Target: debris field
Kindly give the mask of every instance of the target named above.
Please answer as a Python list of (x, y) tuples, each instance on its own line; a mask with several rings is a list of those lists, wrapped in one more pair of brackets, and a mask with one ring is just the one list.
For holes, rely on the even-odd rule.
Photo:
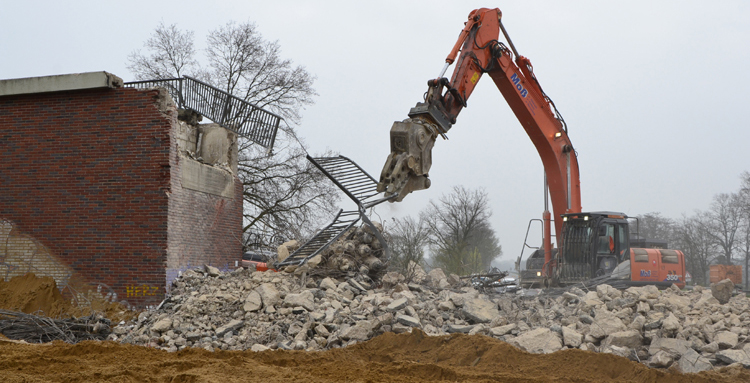
[[(350, 270), (333, 277), (317, 277), (309, 270), (302, 274), (240, 269), (226, 272), (209, 266), (184, 272), (173, 284), (172, 293), (160, 306), (111, 328), (107, 341), (53, 342), (34, 345), (18, 340), (0, 339), (0, 374), (6, 382), (171, 381), (183, 382), (282, 381), (356, 382), (513, 381), (542, 382), (561, 381), (594, 382), (750, 382), (750, 299), (733, 295), (724, 282), (707, 289), (680, 290), (675, 287), (661, 291), (650, 286), (618, 290), (603, 284), (587, 292), (576, 287), (554, 293), (530, 290), (515, 295), (479, 291), (455, 275), (445, 275), (439, 268), (426, 273), (418, 269), (410, 282), (397, 272), (387, 272), (375, 282), (368, 274)], [(12, 297), (2, 287), (16, 286), (14, 306), (64, 308), (59, 296), (46, 291), (51, 281), (27, 275), (17, 281), (0, 286), (0, 297)], [(28, 286), (45, 287), (23, 298), (18, 289), (19, 281)], [(43, 297), (43, 303), (29, 305), (33, 297)]]
[(189, 270), (176, 281), (173, 295), (158, 309), (140, 314), (136, 322), (115, 327), (111, 340), (173, 351), (199, 347), (206, 350), (296, 350), (317, 351), (350, 346), (387, 333), (404, 334), (418, 329), (428, 336), (440, 336), (458, 333), (491, 337), (531, 353), (547, 354), (568, 348), (616, 355), (652, 367), (687, 372), (698, 372), (731, 365), (750, 369), (750, 300), (742, 296), (721, 295), (720, 285), (712, 289), (680, 290), (674, 287), (661, 291), (654, 286), (632, 287), (622, 291), (603, 284), (588, 292), (575, 287), (556, 296), (544, 295), (483, 294), (453, 275), (447, 276), (439, 269), (417, 274), (414, 281), (406, 284), (403, 276), (394, 272), (385, 273), (378, 286), (363, 280), (359, 275), (343, 280), (328, 277), (318, 280), (308, 279), (303, 286), (299, 277), (281, 272), (253, 272), (241, 269), (226, 273), (208, 267), (203, 270)]

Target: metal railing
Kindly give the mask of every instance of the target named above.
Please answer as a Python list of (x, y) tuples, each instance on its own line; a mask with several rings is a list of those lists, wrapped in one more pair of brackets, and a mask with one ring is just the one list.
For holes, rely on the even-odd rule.
[(366, 210), (393, 198), (395, 194), (380, 198), (372, 198), (380, 195), (377, 191), (377, 181), (352, 160), (344, 156), (312, 158), (309, 154), (306, 158), (315, 166), (350, 198), (357, 204), (357, 211), (346, 211), (340, 210), (331, 224), (321, 230), (311, 239), (284, 260), (275, 264), (276, 268), (294, 264), (301, 265), (324, 250), (361, 220), (370, 227), (371, 231), (381, 244), (385, 259), (390, 259), (390, 251), (387, 243), (381, 233), (366, 215)]
[(288, 257), (282, 261), (278, 262), (273, 266), (277, 268), (290, 265), (302, 265), (310, 259), (325, 250), (359, 221), (360, 217), (358, 211), (343, 211), (343, 209), (337, 213), (332, 222), (294, 252)]
[(377, 190), (377, 181), (359, 166), (350, 159), (344, 156), (328, 157), (320, 157), (314, 158), (308, 155), (307, 159), (325, 175), (362, 209), (366, 209), (379, 204), (396, 196), (390, 195), (386, 197), (374, 200), (370, 199), (381, 194)]
[(188, 76), (178, 78), (138, 81), (125, 83), (124, 86), (142, 89), (154, 87), (161, 87), (166, 89), (180, 108), (193, 110), (223, 127), (251, 140), (269, 150), (273, 148), (278, 128), (282, 118), (275, 114), (243, 100), (213, 86)]

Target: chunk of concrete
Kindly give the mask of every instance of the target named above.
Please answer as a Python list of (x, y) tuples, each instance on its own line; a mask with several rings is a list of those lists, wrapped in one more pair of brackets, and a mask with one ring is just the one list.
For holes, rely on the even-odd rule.
[(649, 349), (649, 354), (654, 355), (661, 351), (667, 352), (673, 355), (682, 355), (686, 353), (691, 346), (691, 342), (684, 340), (672, 338), (654, 338), (651, 342)]
[(407, 315), (397, 315), (395, 319), (397, 322), (409, 327), (421, 327), (421, 322), (417, 318)]
[(732, 295), (734, 288), (734, 283), (729, 279), (725, 279), (723, 280), (711, 285), (711, 292), (714, 298), (716, 298), (720, 304), (726, 304), (730, 299)]
[(287, 258), (295, 249), (299, 247), (299, 244), (297, 240), (290, 240), (280, 245), (277, 249), (278, 261), (281, 262)]
[(442, 280), (447, 280), (447, 278), (445, 274), (441, 268), (435, 268), (430, 271), (427, 275), (428, 278), (432, 287), (439, 287), (441, 279)]
[(358, 324), (350, 327), (341, 332), (340, 337), (345, 340), (355, 340), (360, 341), (367, 340), (369, 336), (371, 329), (366, 326)]
[(613, 333), (606, 337), (603, 343), (604, 346), (612, 346), (632, 348), (636, 348), (642, 345), (642, 341), (643, 339), (639, 331), (633, 330), (628, 330), (624, 331)]
[(320, 289), (325, 290), (330, 290), (335, 291), (337, 287), (337, 283), (332, 278), (328, 277), (327, 277), (320, 281)]
[(539, 328), (527, 332), (509, 341), (513, 345), (525, 351), (533, 353), (551, 353), (562, 349), (562, 343), (559, 336), (554, 332), (547, 328)]
[(242, 320), (238, 320), (234, 319), (236, 320), (232, 320), (228, 323), (220, 327), (216, 330), (216, 337), (220, 337), (224, 336), (227, 332), (236, 330), (244, 325), (244, 323)]
[(518, 326), (514, 323), (511, 324), (505, 325), (492, 328), (489, 330), (491, 335), (495, 337), (499, 337), (505, 335), (509, 333)]
[(619, 318), (611, 312), (604, 310), (597, 310), (596, 314), (590, 326), (589, 334), (595, 338), (600, 339), (617, 332), (625, 331), (627, 328)]
[(666, 368), (670, 366), (674, 361), (674, 357), (671, 353), (664, 351), (658, 351), (649, 359), (648, 364), (652, 367), (662, 368)]
[(582, 343), (583, 339), (583, 335), (578, 332), (577, 331), (566, 326), (563, 326), (562, 329), (563, 342), (565, 346), (576, 348), (580, 347)]
[(408, 299), (406, 298), (399, 298), (390, 303), (386, 308), (390, 311), (396, 311), (400, 310), (404, 308), (408, 305)]
[(713, 367), (709, 360), (701, 355), (693, 349), (689, 349), (686, 353), (682, 355), (682, 356), (678, 362), (678, 367), (682, 373), (697, 373), (703, 371), (711, 370)]
[(262, 307), (262, 299), (260, 294), (255, 289), (249, 293), (244, 302), (243, 309), (246, 312), (252, 312), (260, 310)]
[(477, 325), (464, 325), (448, 324), (447, 326), (447, 330), (445, 330), (449, 333), (463, 333), (467, 334)]
[(722, 331), (715, 334), (714, 340), (718, 345), (720, 349), (729, 349), (734, 348), (739, 343), (738, 334), (728, 331)]
[(275, 305), (281, 301), (280, 294), (273, 283), (264, 283), (255, 289), (260, 295), (262, 299), (262, 302), (265, 307), (271, 307)]
[(720, 303), (712, 294), (711, 290), (704, 290), (701, 296), (698, 300), (694, 305), (694, 309), (699, 309), (716, 304)]
[(160, 320), (159, 320), (151, 326), (150, 330), (152, 331), (159, 332), (159, 333), (164, 332), (170, 329), (172, 325), (173, 322), (171, 318), (167, 317)]
[(750, 368), (750, 357), (742, 350), (721, 350), (715, 354), (717, 359), (727, 364), (740, 363), (746, 368)]
[(662, 329), (663, 329), (668, 332), (673, 334), (677, 332), (681, 326), (680, 327), (680, 322), (678, 318), (672, 313), (670, 312), (668, 316), (662, 322)]
[(298, 294), (287, 294), (284, 299), (283, 303), (283, 307), (295, 307), (300, 306), (309, 311), (314, 311), (314, 295), (309, 290), (305, 290)]
[(494, 302), (479, 298), (465, 300), (462, 308), (462, 312), (470, 323), (478, 324), (479, 323), (487, 323), (491, 322), (493, 318), (497, 317), (499, 313), (497, 306)]
[(221, 273), (219, 269), (213, 266), (208, 265), (204, 265), (204, 268), (207, 274), (211, 277), (216, 277), (220, 275)]

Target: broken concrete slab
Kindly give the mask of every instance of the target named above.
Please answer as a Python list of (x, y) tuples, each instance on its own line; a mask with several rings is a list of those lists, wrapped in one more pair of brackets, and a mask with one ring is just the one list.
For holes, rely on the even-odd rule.
[(488, 323), (500, 314), (496, 303), (480, 298), (475, 298), (473, 299), (465, 300), (462, 308), (462, 312), (470, 323)]
[(539, 329), (532, 330), (509, 341), (513, 345), (525, 351), (535, 353), (550, 353), (562, 349), (562, 343), (559, 336), (554, 332), (547, 328), (537, 328)]
[(734, 283), (729, 279), (725, 279), (723, 280), (711, 285), (711, 292), (714, 298), (716, 298), (720, 304), (724, 304), (728, 303), (731, 297), (734, 290)]
[(670, 338), (656, 338), (651, 341), (649, 348), (649, 354), (654, 355), (661, 351), (667, 352), (673, 355), (682, 355), (686, 353), (690, 349), (691, 343), (685, 340)]
[(701, 356), (699, 353), (692, 349), (689, 349), (685, 354), (684, 353), (678, 362), (679, 370), (683, 373), (697, 373), (703, 371), (711, 370), (713, 366), (707, 358)]
[(717, 359), (725, 363), (729, 364), (738, 363), (742, 364), (746, 368), (750, 368), (750, 357), (742, 350), (720, 350), (715, 354)]

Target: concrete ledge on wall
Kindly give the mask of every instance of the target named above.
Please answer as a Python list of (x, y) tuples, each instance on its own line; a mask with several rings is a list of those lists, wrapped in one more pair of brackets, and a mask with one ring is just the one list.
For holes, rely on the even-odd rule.
[(91, 72), (72, 74), (59, 75), (0, 80), (0, 96), (5, 96), (23, 94), (28, 94), (63, 91), (102, 88), (114, 88), (121, 87), (123, 83), (122, 79), (108, 72), (101, 71), (99, 72)]
[(234, 182), (232, 174), (228, 171), (212, 166), (203, 164), (192, 159), (183, 156), (181, 157), (182, 187), (184, 188), (202, 192), (232, 199), (234, 198)]

